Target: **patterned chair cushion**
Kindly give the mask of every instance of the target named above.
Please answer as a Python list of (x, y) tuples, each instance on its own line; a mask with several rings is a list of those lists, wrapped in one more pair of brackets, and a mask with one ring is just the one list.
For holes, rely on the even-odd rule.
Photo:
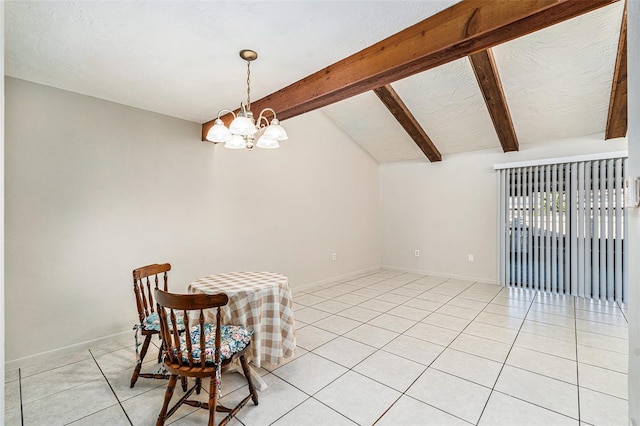
[[(229, 359), (236, 353), (244, 349), (250, 342), (254, 332), (241, 326), (229, 325), (223, 325), (221, 329), (221, 347), (220, 352), (221, 360)], [(213, 364), (215, 355), (215, 330), (216, 328), (214, 324), (204, 324), (205, 338), (205, 361)], [(200, 362), (201, 353), (200, 344), (200, 326), (195, 326), (191, 328), (192, 353), (195, 362)], [(181, 349), (185, 362), (187, 359), (187, 353), (186, 338), (184, 334), (180, 336), (181, 342)]]
[[(144, 329), (152, 331), (160, 331), (160, 323), (159, 316), (157, 312), (153, 312), (148, 316), (145, 319), (142, 325)], [(176, 315), (177, 316), (176, 321), (179, 330), (181, 331), (185, 329), (183, 318), (181, 314), (177, 312)], [(169, 325), (171, 328), (171, 322), (169, 318)]]

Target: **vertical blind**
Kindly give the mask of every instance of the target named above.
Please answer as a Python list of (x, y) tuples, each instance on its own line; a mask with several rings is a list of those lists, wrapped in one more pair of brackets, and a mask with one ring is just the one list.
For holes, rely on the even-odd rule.
[(626, 157), (612, 159), (583, 161), (498, 169), (499, 253), (499, 278), (502, 285), (624, 303), (627, 297), (627, 261), (623, 182), (625, 177)]

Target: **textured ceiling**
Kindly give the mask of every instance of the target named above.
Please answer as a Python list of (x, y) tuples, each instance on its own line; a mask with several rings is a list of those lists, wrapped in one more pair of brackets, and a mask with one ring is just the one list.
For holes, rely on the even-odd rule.
[[(246, 67), (237, 52), (245, 47), (257, 50), (260, 56), (252, 65), (252, 99), (259, 99), (452, 5), (455, 1), (336, 1), (260, 2), (50, 1), (5, 1), (5, 71), (7, 75), (201, 123), (210, 120), (220, 108), (236, 108), (246, 95)], [(495, 59), (520, 144), (604, 132), (623, 7), (622, 1), (493, 48)], [(393, 87), (443, 155), (500, 146), (468, 58), (463, 58), (394, 83)], [(345, 132), (379, 162), (426, 158), (372, 91), (321, 109)]]
[[(624, 3), (619, 2), (578, 17), (497, 46), (492, 49), (518, 139), (521, 145), (605, 132), (606, 122)], [(392, 85), (438, 149), (444, 155), (501, 146), (483, 99), (469, 60), (465, 57), (414, 76), (396, 82)], [(391, 114), (382, 105), (375, 105), (376, 95), (367, 93), (322, 108), (339, 126), (380, 162), (426, 158), (413, 141), (393, 120)]]

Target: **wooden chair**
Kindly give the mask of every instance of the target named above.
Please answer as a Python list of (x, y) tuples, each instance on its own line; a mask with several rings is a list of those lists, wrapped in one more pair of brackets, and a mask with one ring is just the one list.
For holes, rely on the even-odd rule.
[[(138, 332), (145, 338), (140, 351), (131, 379), (130, 387), (133, 388), (136, 382), (139, 377), (161, 379), (167, 379), (169, 376), (162, 374), (140, 373), (143, 361), (150, 346), (151, 340), (154, 335), (160, 336), (160, 323), (158, 315), (155, 311), (155, 305), (153, 291), (158, 288), (160, 275), (162, 277), (163, 289), (168, 291), (168, 279), (167, 272), (171, 270), (171, 266), (168, 262), (164, 264), (153, 264), (138, 268), (133, 271), (133, 285), (139, 318), (139, 322), (136, 326)], [(158, 363), (161, 362), (162, 349), (161, 346), (158, 355)], [(183, 325), (179, 326), (184, 329)]]
[[(250, 348), (252, 331), (240, 326), (221, 325), (220, 307), (228, 304), (228, 297), (224, 294), (209, 295), (201, 294), (192, 294), (186, 295), (172, 294), (156, 288), (155, 294), (160, 320), (161, 335), (163, 339), (164, 363), (165, 367), (171, 374), (162, 407), (156, 425), (160, 426), (183, 404), (209, 410), (209, 426), (215, 426), (215, 411), (229, 413), (218, 425), (226, 425), (250, 399), (258, 406), (258, 394), (252, 382), (249, 367), (245, 355)], [(238, 357), (248, 384), (249, 394), (231, 409), (218, 404), (221, 374)], [(194, 384), (169, 410), (169, 405), (178, 377), (192, 377), (196, 379)], [(209, 377), (210, 381), (208, 402), (188, 399), (194, 391), (200, 392), (202, 380)], [(189, 331), (181, 334), (169, 325), (176, 322), (178, 314), (182, 314), (186, 321), (194, 324)], [(212, 309), (215, 317), (215, 324), (205, 323), (205, 316), (207, 311)]]

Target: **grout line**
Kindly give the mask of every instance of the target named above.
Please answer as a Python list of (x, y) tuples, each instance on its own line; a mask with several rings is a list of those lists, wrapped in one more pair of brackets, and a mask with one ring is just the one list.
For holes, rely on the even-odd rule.
[(403, 391), (399, 397), (391, 404), (387, 407), (381, 415), (373, 422), (372, 426), (375, 426), (393, 407), (405, 394)]
[[(323, 405), (329, 409), (334, 412), (357, 425), (357, 422), (354, 420), (339, 412), (326, 404), (303, 391), (301, 392), (305, 393), (308, 397), (291, 409), (270, 423), (270, 425), (273, 425), (292, 411), (299, 407), (306, 402), (310, 400), (313, 400)], [(278, 376), (275, 377), (279, 377), (278, 378), (295, 387), (295, 386), (283, 379)]]
[[(538, 404), (529, 400), (503, 392), (504, 391), (494, 390), (494, 392), (502, 395), (510, 397), (542, 409), (565, 417), (572, 420), (574, 424), (577, 419), (571, 416), (557, 411), (544, 406)], [(578, 422), (579, 426), (585, 424), (583, 420), (582, 422)]]
[(90, 349), (88, 350), (93, 360), (103, 376), (110, 389), (117, 401), (125, 416), (129, 422), (131, 426), (133, 426), (133, 423), (129, 417), (120, 400), (114, 390), (111, 384), (107, 378), (105, 374)]
[[(577, 392), (578, 414), (578, 422), (582, 421), (581, 420), (580, 397), (580, 386), (579, 373), (580, 369), (579, 366), (580, 364), (578, 354), (578, 339), (577, 320), (577, 316), (575, 308), (574, 313), (575, 330), (576, 352), (576, 382)], [(574, 306), (576, 301), (576, 297), (574, 295)]]
[[(321, 401), (313, 397), (316, 395), (324, 389), (332, 384), (349, 372), (353, 369), (346, 367), (320, 355), (316, 354), (311, 351), (307, 352), (300, 357), (302, 357), (310, 353), (313, 353), (313, 355), (320, 357), (347, 369), (347, 370), (316, 391), (312, 394), (311, 394), (285, 379), (274, 373), (277, 369), (269, 373), (277, 377), (279, 379), (293, 387), (303, 393), (309, 397), (285, 413), (280, 417), (278, 419), (283, 417), (309, 399), (312, 398), (344, 417), (353, 422), (357, 424), (356, 421), (339, 412), (333, 408), (325, 404)], [(360, 373), (354, 372), (358, 374)]]
[(381, 420), (384, 415), (398, 402), (398, 400), (404, 396), (425, 405), (443, 413), (447, 415), (455, 418), (467, 424), (474, 425), (474, 423), (468, 421), (468, 420), (446, 411), (441, 408), (435, 406), (414, 397), (403, 392), (403, 393), (385, 412), (385, 413), (378, 418), (374, 424)]
[(628, 325), (629, 321), (629, 320), (626, 315), (619, 302), (616, 302), (616, 305), (620, 311), (622, 315), (627, 323)]
[[(482, 410), (478, 419), (478, 424), (485, 411), (489, 401), (492, 395), (495, 390), (495, 387), (501, 375), (507, 360), (510, 354), (521, 331), (527, 316), (538, 294), (536, 293), (529, 304), (529, 306), (517, 332), (516, 336), (511, 345), (498, 374), (494, 382), (489, 395)], [(530, 403), (532, 402), (526, 401)]]
[(24, 415), (23, 410), (22, 391), (22, 381), (21, 368), (18, 368), (19, 382), (19, 391), (20, 405), (20, 409), (21, 425), (24, 426)]

